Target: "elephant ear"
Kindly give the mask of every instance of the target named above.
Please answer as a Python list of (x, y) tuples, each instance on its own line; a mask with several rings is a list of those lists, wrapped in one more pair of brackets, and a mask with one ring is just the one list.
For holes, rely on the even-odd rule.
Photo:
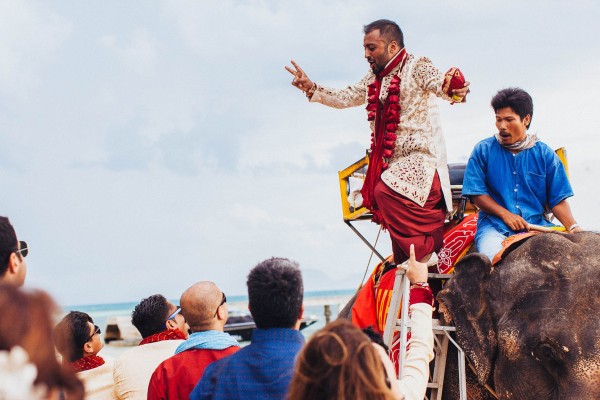
[(474, 253), (465, 257), (456, 265), (454, 274), (437, 296), (441, 313), (446, 322), (455, 322), (457, 342), (462, 348), (474, 365), (479, 383), (483, 385), (488, 382), (492, 369), (492, 364), (495, 357), (497, 341), (487, 302), (487, 288), (491, 271), (491, 264), (488, 258), (478, 253)]

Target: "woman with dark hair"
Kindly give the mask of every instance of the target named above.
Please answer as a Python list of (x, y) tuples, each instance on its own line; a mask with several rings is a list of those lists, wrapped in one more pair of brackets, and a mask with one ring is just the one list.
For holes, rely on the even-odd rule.
[(23, 400), (58, 399), (62, 392), (68, 399), (83, 400), (83, 385), (72, 371), (58, 362), (52, 340), (52, 324), (51, 313), (57, 311), (56, 305), (46, 293), (39, 291), (24, 291), (12, 285), (0, 284), (0, 344), (0, 399)]
[(291, 382), (289, 396), (289, 400), (340, 400), (363, 399), (385, 400), (394, 399), (419, 400), (424, 398), (429, 374), (429, 363), (433, 357), (432, 308), (433, 296), (427, 282), (427, 264), (415, 261), (414, 246), (410, 245), (410, 258), (406, 274), (412, 284), (410, 293), (411, 333), (410, 348), (407, 355), (402, 378), (398, 380), (392, 363), (383, 347), (373, 342), (366, 334), (346, 320), (337, 320), (313, 335), (299, 355), (296, 363), (294, 376)]

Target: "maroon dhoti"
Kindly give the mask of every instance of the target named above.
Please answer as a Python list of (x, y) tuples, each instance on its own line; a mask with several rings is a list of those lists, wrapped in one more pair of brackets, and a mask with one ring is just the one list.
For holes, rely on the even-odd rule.
[(411, 243), (415, 245), (415, 256), (418, 261), (428, 254), (441, 248), (443, 241), (443, 228), (446, 211), (439, 178), (437, 172), (434, 176), (432, 186), (427, 200), (423, 207), (420, 206), (413, 201), (390, 189), (381, 179), (377, 184), (374, 191), (375, 200), (391, 237), (395, 264), (403, 263), (408, 257)]

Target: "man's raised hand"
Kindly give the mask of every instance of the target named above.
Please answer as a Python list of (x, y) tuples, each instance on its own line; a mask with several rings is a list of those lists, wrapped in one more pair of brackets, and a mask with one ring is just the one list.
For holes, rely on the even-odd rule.
[(305, 92), (312, 88), (313, 82), (308, 78), (306, 74), (299, 66), (296, 62), (292, 60), (291, 62), (294, 68), (291, 68), (285, 65), (285, 69), (294, 76), (293, 80), (292, 80), (291, 84), (304, 92)]
[(408, 267), (406, 271), (406, 275), (411, 283), (423, 282), (427, 282), (428, 276), (428, 271), (427, 264), (422, 262), (417, 261), (415, 255), (414, 246), (412, 243), (410, 246), (410, 257), (408, 263)]

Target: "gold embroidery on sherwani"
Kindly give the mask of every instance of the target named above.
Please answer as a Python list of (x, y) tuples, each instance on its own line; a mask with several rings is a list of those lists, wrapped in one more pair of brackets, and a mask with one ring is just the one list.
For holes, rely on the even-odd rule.
[[(434, 66), (428, 58), (408, 55), (405, 67), (401, 71), (400, 99), (401, 111), (400, 121), (394, 153), (389, 161), (389, 168), (382, 173), (381, 178), (388, 187), (423, 207), (428, 197), (436, 170), (439, 175), (447, 208), (451, 210), (451, 200), (445, 143), (441, 130), (435, 96), (450, 100), (449, 96), (443, 92), (444, 75)], [(342, 89), (335, 89), (320, 87), (314, 94), (311, 101), (338, 108), (358, 106), (366, 103), (367, 86), (375, 79), (373, 73), (369, 72), (358, 84)], [(380, 99), (383, 103), (387, 97), (387, 92), (391, 79), (398, 73), (399, 67), (383, 78)], [(372, 131), (374, 122), (370, 122)]]

